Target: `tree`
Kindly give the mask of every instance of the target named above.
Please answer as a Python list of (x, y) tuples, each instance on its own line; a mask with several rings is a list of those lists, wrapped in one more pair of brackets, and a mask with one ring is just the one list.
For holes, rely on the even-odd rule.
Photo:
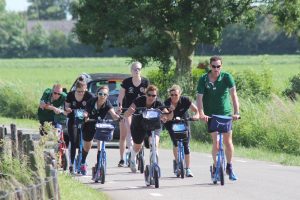
[(33, 20), (57, 20), (66, 19), (67, 9), (69, 1), (70, 0), (28, 0), (28, 2), (32, 4), (29, 6), (27, 11), (28, 19)]
[(8, 58), (16, 56), (22, 56), (25, 51), (27, 47), (26, 41), (25, 38), (25, 22), (22, 15), (12, 12), (6, 12), (4, 8), (5, 8), (5, 2), (2, 0), (0, 0), (0, 57)]
[(157, 61), (161, 63), (161, 67), (166, 71), (170, 68), (172, 56), (176, 62), (176, 66), (175, 70), (177, 74), (186, 75), (190, 75), (192, 63), (192, 59), (196, 47), (199, 43), (212, 44), (218, 44), (221, 39), (221, 32), (226, 25), (242, 21), (248, 25), (255, 20), (254, 9), (251, 9), (251, 0), (150, 0), (125, 0), (121, 1), (117, 0), (106, 1), (90, 0), (80, 0), (76, 9), (79, 19), (75, 30), (82, 42), (95, 45), (99, 51), (104, 48), (104, 43), (108, 41), (111, 46), (124, 47), (128, 49), (131, 57), (139, 60), (146, 64), (150, 61)]
[(300, 40), (300, 0), (274, 0), (274, 3), (270, 5), (270, 12), (274, 14), (276, 16), (276, 20), (277, 24), (285, 30), (288, 35), (296, 34), (298, 37), (299, 42)]

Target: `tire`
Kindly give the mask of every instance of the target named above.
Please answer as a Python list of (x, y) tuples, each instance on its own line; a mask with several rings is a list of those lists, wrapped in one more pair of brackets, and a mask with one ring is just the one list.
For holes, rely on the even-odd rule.
[(154, 171), (154, 178), (155, 188), (159, 188), (159, 180), (158, 171), (156, 168)]
[(101, 166), (100, 170), (101, 178), (101, 184), (104, 184), (105, 183), (105, 179), (106, 171), (104, 166)]
[(221, 164), (219, 171), (220, 180), (222, 187), (224, 184), (224, 172), (223, 167)]
[(143, 157), (140, 157), (139, 163), (140, 173), (144, 173), (144, 161)]
[(146, 186), (150, 186), (151, 185), (150, 180), (150, 166), (148, 165), (147, 164), (144, 171), (144, 175), (145, 181)]
[(184, 168), (182, 160), (179, 164), (180, 171), (179, 169), (180, 172), (180, 175), (183, 180), (184, 176)]
[(68, 162), (66, 153), (63, 153), (61, 160), (61, 165), (64, 171), (66, 171), (68, 166)]

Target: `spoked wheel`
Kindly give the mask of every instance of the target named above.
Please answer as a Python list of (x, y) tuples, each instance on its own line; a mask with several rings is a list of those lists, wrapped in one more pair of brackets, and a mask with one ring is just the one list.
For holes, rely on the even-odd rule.
[(183, 179), (184, 177), (184, 170), (183, 163), (184, 162), (180, 161), (179, 166), (180, 170), (179, 168), (181, 178)]
[(224, 185), (224, 172), (222, 164), (219, 169), (219, 173), (221, 185)]
[(138, 164), (140, 172), (140, 173), (144, 173), (144, 161), (143, 157), (139, 157), (139, 162), (138, 160), (139, 163)]
[(146, 165), (144, 172), (144, 174), (145, 182), (146, 186), (150, 186), (151, 185), (150, 180), (150, 165)]
[(68, 164), (66, 152), (65, 154), (64, 152), (61, 158), (61, 166), (65, 172), (67, 169)]
[(155, 168), (154, 173), (154, 180), (155, 188), (159, 188), (159, 174), (158, 169)]
[(214, 176), (213, 171), (213, 166), (210, 166), (211, 180), (212, 178), (213, 184), (217, 184), (217, 181)]
[(102, 165), (100, 169), (100, 172), (101, 176), (100, 174), (101, 178), (101, 184), (104, 184), (105, 180), (105, 174), (106, 176), (105, 172), (106, 173), (105, 167)]

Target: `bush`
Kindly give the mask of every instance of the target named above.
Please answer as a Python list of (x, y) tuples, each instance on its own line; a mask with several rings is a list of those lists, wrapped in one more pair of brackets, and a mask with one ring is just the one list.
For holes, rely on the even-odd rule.
[(197, 98), (196, 97), (196, 90), (198, 82), (200, 76), (205, 73), (205, 69), (194, 69), (193, 68), (191, 77), (179, 77), (174, 73), (175, 69), (173, 67), (169, 72), (165, 73), (162, 72), (162, 70), (155, 70), (148, 72), (147, 78), (148, 77), (149, 79), (151, 84), (152, 84), (156, 85), (159, 89), (159, 94), (162, 99), (166, 99), (168, 96), (167, 89), (171, 87), (174, 83), (180, 85), (183, 91), (183, 95), (188, 96), (193, 99)]
[(236, 84), (237, 91), (239, 96), (244, 97), (250, 98), (250, 99), (254, 100), (262, 98), (270, 98), (273, 91), (272, 74), (273, 73), (269, 70), (266, 70), (266, 69), (261, 72), (257, 72), (253, 70), (246, 70), (238, 72), (231, 72), (235, 80)]
[(14, 118), (28, 118), (35, 119), (37, 118), (36, 114), (37, 112), (38, 104), (34, 102), (31, 101), (34, 100), (30, 97), (35, 96), (31, 92), (33, 91), (27, 91), (22, 89), (14, 84), (1, 84), (0, 82), (0, 112), (2, 116)]
[(290, 79), (290, 84), (288, 88), (283, 91), (283, 95), (288, 97), (292, 100), (297, 100), (297, 95), (299, 95), (300, 93), (300, 73), (294, 76)]

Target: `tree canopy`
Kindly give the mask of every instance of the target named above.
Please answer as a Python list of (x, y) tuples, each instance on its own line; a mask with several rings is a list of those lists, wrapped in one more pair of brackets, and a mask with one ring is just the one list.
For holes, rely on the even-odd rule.
[(172, 56), (176, 62), (176, 72), (182, 74), (187, 74), (191, 72), (192, 57), (196, 47), (199, 43), (210, 44), (218, 44), (221, 39), (221, 32), (226, 25), (242, 21), (247, 24), (251, 24), (254, 21), (255, 17), (250, 0), (165, 0), (143, 0), (120, 1), (114, 0), (110, 1), (84, 0), (79, 0), (76, 10), (79, 20), (76, 26), (76, 31), (81, 41), (85, 43), (93, 44), (101, 50), (107, 42), (112, 46), (124, 47), (128, 49), (130, 54), (133, 59), (137, 59), (145, 64), (151, 61), (157, 61), (161, 63), (161, 67), (167, 70), (170, 66)]
[(33, 20), (33, 19), (38, 20), (57, 20), (66, 19), (67, 9), (69, 1), (70, 0), (28, 0), (28, 2), (32, 4), (29, 6), (27, 11), (28, 19)]

